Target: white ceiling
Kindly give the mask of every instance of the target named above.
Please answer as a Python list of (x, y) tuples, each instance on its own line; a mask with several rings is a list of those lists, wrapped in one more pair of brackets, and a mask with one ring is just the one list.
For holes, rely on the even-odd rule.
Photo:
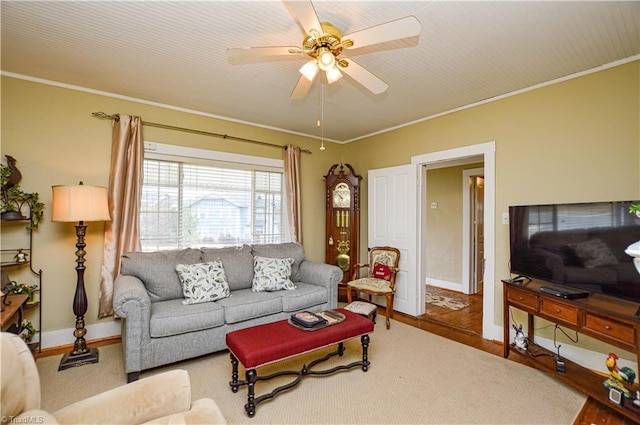
[[(228, 47), (301, 45), (303, 35), (281, 1), (97, 1), (1, 1), (1, 71), (6, 75), (49, 80), (240, 121), (316, 137), (322, 134), (316, 124), (319, 114), (319, 81), (304, 101), (293, 101), (289, 98), (306, 60), (300, 56), (268, 58), (230, 63), (225, 53)], [(346, 142), (468, 105), (609, 64), (640, 58), (640, 1), (535, 2), (433, 1), (316, 1), (312, 2), (321, 21), (329, 21), (345, 34), (407, 15), (415, 15), (423, 25), (420, 36), (353, 50), (349, 56), (390, 85), (385, 93), (375, 96), (347, 76), (333, 84), (324, 86), (324, 139)], [(133, 111), (103, 111), (109, 113), (129, 113)]]

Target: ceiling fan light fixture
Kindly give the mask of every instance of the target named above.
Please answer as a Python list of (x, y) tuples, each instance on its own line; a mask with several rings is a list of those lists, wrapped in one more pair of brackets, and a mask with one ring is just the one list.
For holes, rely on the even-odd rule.
[(299, 71), (304, 77), (310, 81), (313, 81), (318, 71), (318, 66), (316, 62), (316, 60), (310, 60), (302, 66), (299, 70)]
[(338, 68), (334, 67), (326, 71), (326, 75), (328, 83), (330, 84), (337, 81), (341, 78), (342, 78), (342, 74)]
[(316, 56), (319, 68), (323, 70), (323, 71), (327, 71), (335, 67), (335, 57), (331, 51), (326, 47), (322, 47), (317, 50), (317, 56)]

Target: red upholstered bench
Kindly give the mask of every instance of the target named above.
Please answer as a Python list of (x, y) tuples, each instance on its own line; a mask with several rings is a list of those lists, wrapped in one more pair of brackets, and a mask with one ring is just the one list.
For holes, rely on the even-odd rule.
[[(283, 320), (230, 332), (226, 336), (226, 343), (229, 349), (232, 366), (232, 379), (229, 383), (233, 392), (237, 392), (240, 386), (247, 385), (248, 391), (248, 401), (244, 408), (249, 416), (254, 417), (257, 403), (274, 397), (278, 393), (297, 385), (305, 375), (325, 375), (359, 366), (366, 372), (370, 364), (368, 357), (369, 334), (374, 330), (373, 322), (359, 315), (343, 309), (336, 310), (345, 315), (345, 321), (320, 329), (311, 331), (300, 329)], [(256, 368), (329, 346), (338, 345), (336, 350), (306, 365), (299, 371), (284, 371), (265, 376), (258, 376)], [(312, 367), (336, 355), (342, 356), (344, 352), (343, 342), (361, 336), (362, 352), (362, 360), (320, 371), (311, 371)], [(265, 395), (255, 397), (255, 383), (260, 380), (266, 380), (285, 375), (296, 375), (295, 381), (277, 388)], [(238, 380), (238, 363), (243, 365), (246, 371), (246, 380)]]

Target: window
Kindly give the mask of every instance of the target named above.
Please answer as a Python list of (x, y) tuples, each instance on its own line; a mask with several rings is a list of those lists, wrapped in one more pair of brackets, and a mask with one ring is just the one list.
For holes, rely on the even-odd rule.
[(618, 202), (598, 202), (594, 203), (582, 203), (547, 205), (542, 205), (529, 208), (529, 226), (528, 228), (529, 236), (541, 231), (559, 231), (573, 229), (596, 227), (615, 227), (624, 225), (629, 221), (628, 207), (626, 204)]
[[(285, 241), (284, 196), (284, 182), (282, 162), (241, 155), (236, 155), (150, 143), (145, 143), (145, 152), (140, 219), (140, 238), (143, 251), (207, 247), (218, 247), (230, 245), (264, 243), (279, 243)], [(158, 153), (163, 150), (170, 153)], [(260, 165), (265, 162), (271, 165)]]

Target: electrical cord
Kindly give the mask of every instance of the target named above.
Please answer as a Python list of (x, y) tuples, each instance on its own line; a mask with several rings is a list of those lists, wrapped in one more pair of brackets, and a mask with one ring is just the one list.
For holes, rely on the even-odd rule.
[[(566, 331), (557, 324), (553, 324), (534, 329), (537, 331), (543, 330), (554, 326), (554, 334), (553, 343), (556, 350), (556, 354), (548, 352), (540, 352), (536, 353), (529, 350), (525, 350), (527, 354), (534, 358), (539, 357), (554, 357), (556, 360), (556, 367), (557, 371), (562, 373), (566, 372), (566, 365), (560, 354), (560, 347), (563, 346), (557, 343), (557, 331), (559, 330), (571, 341), (576, 344), (579, 340), (579, 335), (576, 331), (575, 339), (570, 336)], [(514, 329), (519, 329), (519, 324), (515, 321), (513, 314), (509, 314)], [(527, 342), (528, 347), (532, 342), (527, 336), (526, 340)], [(513, 308), (509, 305), (510, 313)], [(510, 345), (515, 346), (515, 342)]]
[(558, 324), (555, 324), (554, 329), (554, 346), (558, 352), (555, 357), (556, 363), (556, 368), (557, 372), (562, 373), (566, 373), (566, 365), (563, 359), (560, 354), (560, 349), (562, 345), (557, 343), (557, 330), (559, 329), (568, 339), (574, 343), (577, 343), (579, 338), (577, 331), (575, 340), (568, 335)]

